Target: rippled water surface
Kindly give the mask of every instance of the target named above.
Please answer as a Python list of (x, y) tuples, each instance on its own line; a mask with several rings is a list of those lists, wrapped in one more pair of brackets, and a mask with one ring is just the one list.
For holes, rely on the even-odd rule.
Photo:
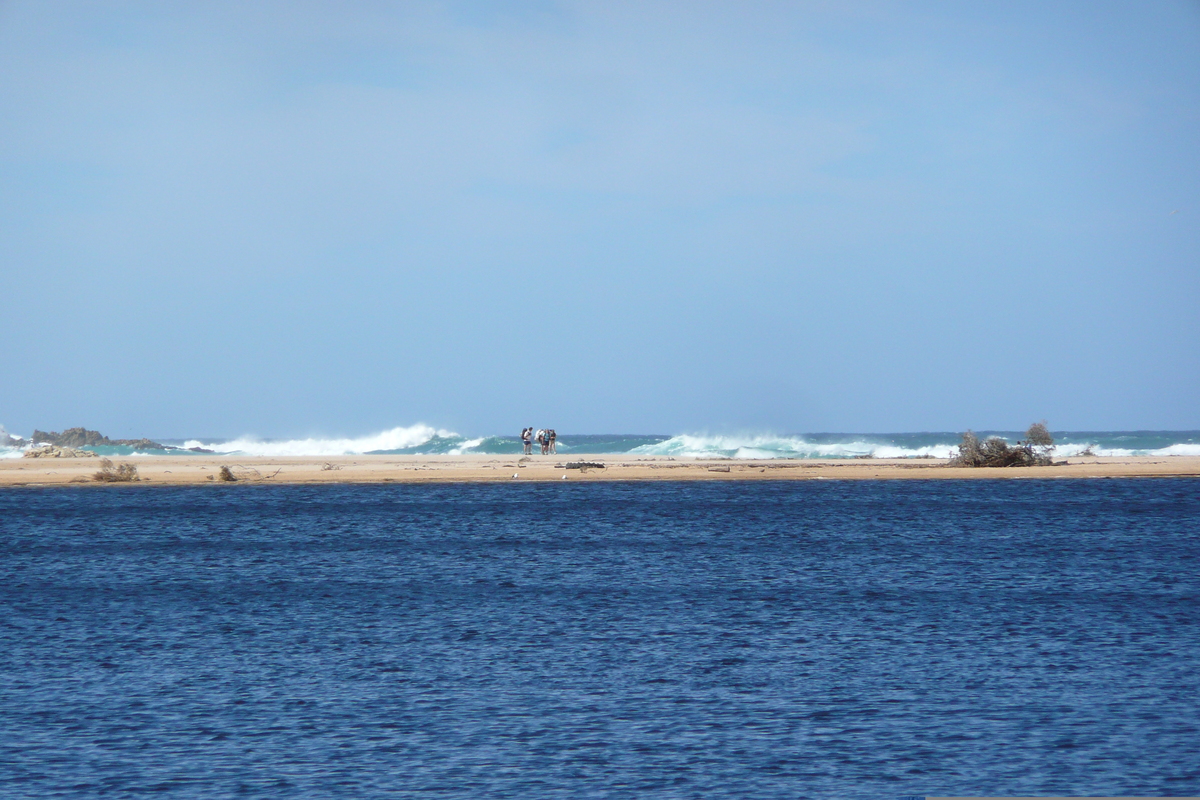
[(161, 797), (828, 797), (905, 795), (1200, 795), (1200, 481), (1181, 480), (320, 486), (91, 487), (0, 491), (0, 796), (17, 798), (157, 795)]

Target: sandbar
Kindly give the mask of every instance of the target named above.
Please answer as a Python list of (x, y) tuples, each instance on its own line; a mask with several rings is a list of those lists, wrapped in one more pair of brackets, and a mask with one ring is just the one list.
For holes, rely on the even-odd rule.
[[(97, 487), (179, 485), (233, 486), (254, 484), (453, 483), (552, 481), (600, 482), (639, 481), (1005, 479), (1082, 479), (1148, 477), (1200, 477), (1200, 456), (1083, 457), (1064, 459), (1052, 466), (1016, 468), (967, 468), (950, 466), (947, 459), (784, 459), (760, 460), (685, 458), (623, 454), (572, 454), (568, 456), (468, 454), (460, 455), (356, 455), (325, 457), (249, 457), (230, 455), (141, 456), (112, 459), (115, 464), (133, 463), (140, 479), (136, 484), (96, 482), (92, 477), (100, 468), (100, 458), (0, 458), (0, 487), (88, 485)], [(568, 468), (574, 462), (603, 463), (604, 468)], [(220, 468), (228, 467), (236, 482), (219, 481)]]

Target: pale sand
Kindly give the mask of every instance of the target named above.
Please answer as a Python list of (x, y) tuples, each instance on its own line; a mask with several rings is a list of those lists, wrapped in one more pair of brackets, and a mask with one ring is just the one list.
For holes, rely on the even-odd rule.
[[(167, 456), (116, 458), (113, 463), (135, 463), (143, 486), (195, 484), (225, 486), (254, 483), (316, 484), (321, 483), (439, 483), (540, 481), (602, 481), (925, 479), (996, 479), (1155, 477), (1183, 476), (1200, 478), (1200, 456), (1071, 458), (1066, 465), (1028, 468), (953, 468), (944, 459), (760, 460), (684, 459), (628, 455), (512, 456), (465, 455), (297, 457)], [(103, 485), (92, 480), (101, 459), (15, 459), (0, 459), (0, 486)], [(606, 469), (564, 469), (567, 461), (603, 461)], [(239, 484), (221, 483), (214, 479), (221, 466), (228, 466), (239, 479)]]

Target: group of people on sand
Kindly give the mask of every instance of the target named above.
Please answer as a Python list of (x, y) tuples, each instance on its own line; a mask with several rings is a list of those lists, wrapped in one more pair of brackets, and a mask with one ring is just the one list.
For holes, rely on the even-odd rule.
[(538, 429), (535, 435), (534, 428), (530, 427), (522, 429), (521, 438), (525, 455), (532, 455), (532, 446), (535, 439), (540, 446), (543, 455), (556, 453), (556, 432), (552, 429)]

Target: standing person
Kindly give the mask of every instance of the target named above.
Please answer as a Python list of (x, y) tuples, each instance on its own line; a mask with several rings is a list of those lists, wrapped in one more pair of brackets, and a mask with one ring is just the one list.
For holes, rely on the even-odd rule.
[(533, 429), (531, 426), (522, 429), (521, 438), (523, 446), (523, 451), (524, 455), (530, 455), (532, 452), (532, 433)]
[(548, 431), (549, 447), (549, 452), (552, 454), (556, 454), (556, 432), (553, 428)]
[(542, 455), (547, 454), (548, 442), (547, 444), (546, 429), (539, 429), (537, 432), (537, 441), (540, 446)]

